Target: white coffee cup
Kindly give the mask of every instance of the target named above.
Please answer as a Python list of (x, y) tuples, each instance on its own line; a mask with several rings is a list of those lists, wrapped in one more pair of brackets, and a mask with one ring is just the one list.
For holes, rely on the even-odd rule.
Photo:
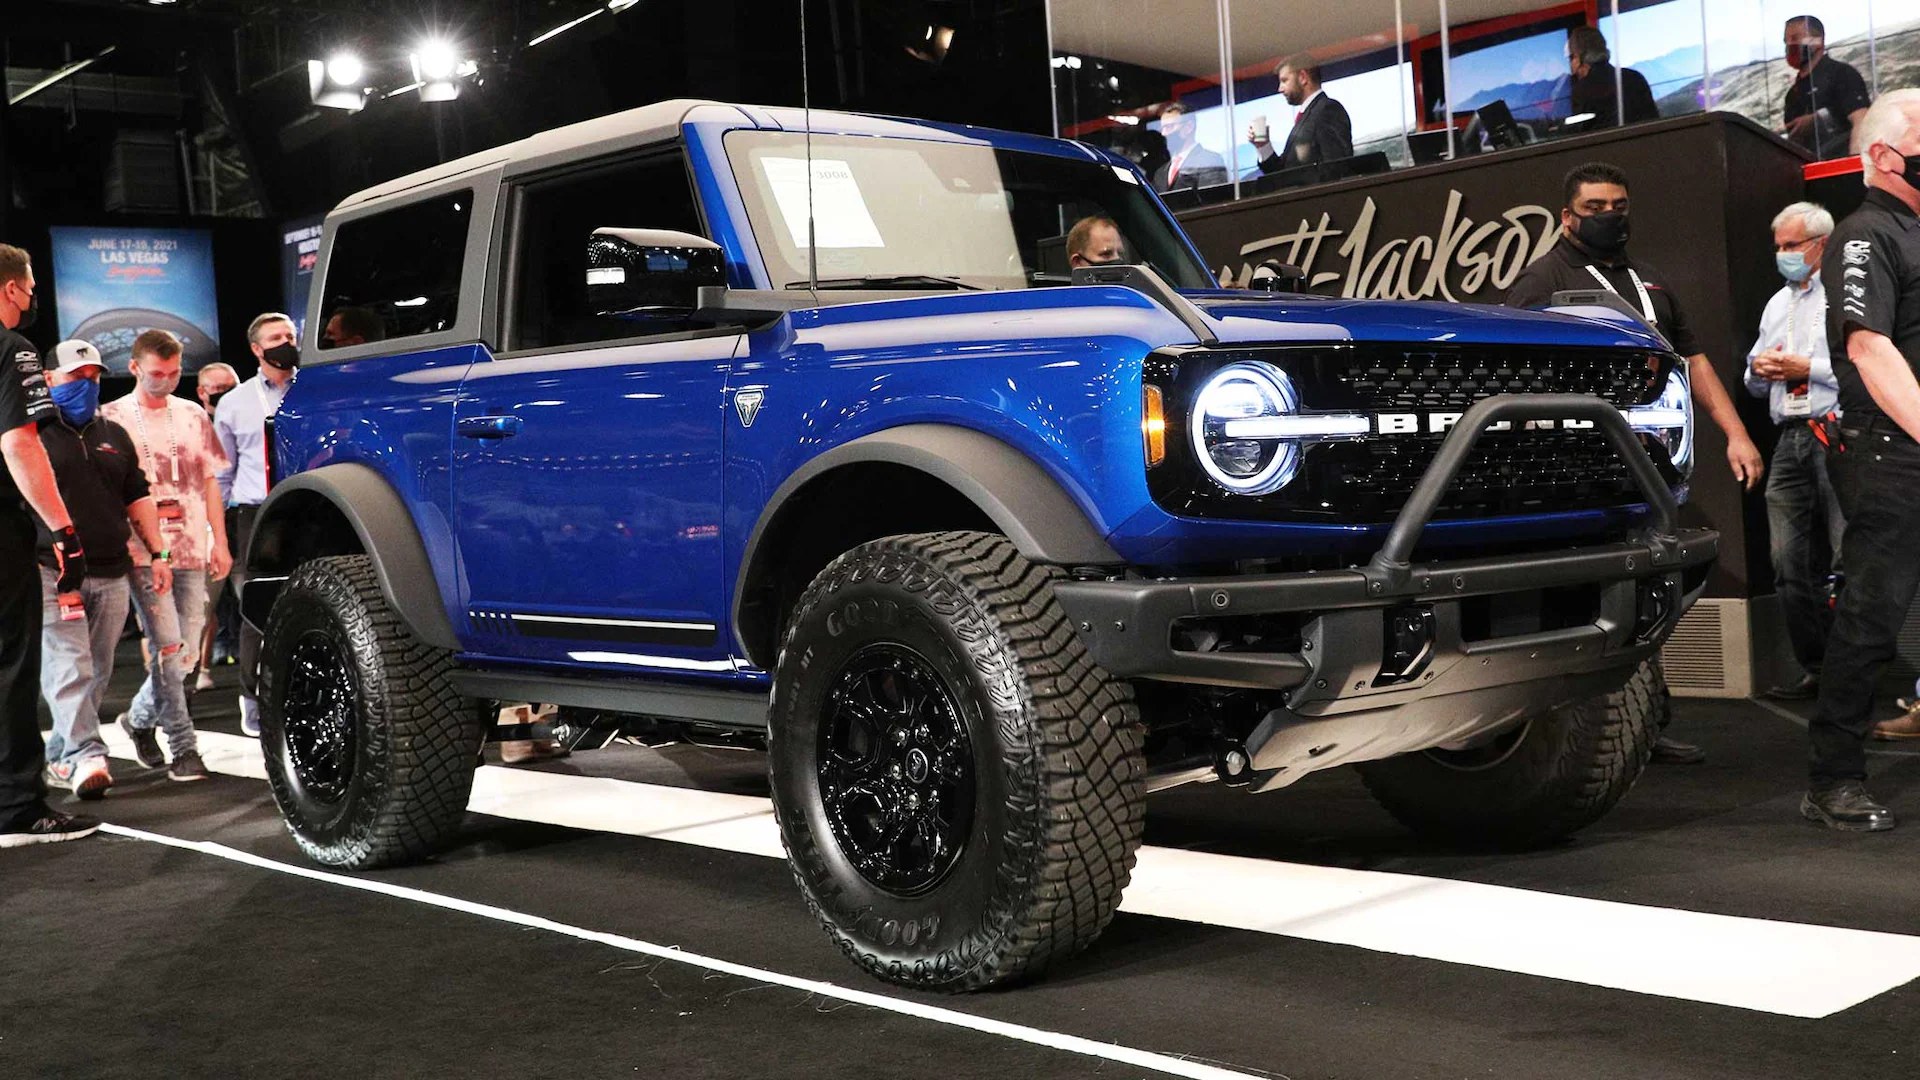
[(1269, 142), (1269, 123), (1267, 115), (1261, 114), (1253, 117), (1250, 126), (1252, 141), (1259, 143)]

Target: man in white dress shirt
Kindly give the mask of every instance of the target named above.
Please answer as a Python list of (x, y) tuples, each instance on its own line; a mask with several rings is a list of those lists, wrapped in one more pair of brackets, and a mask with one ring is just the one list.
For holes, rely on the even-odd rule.
[[(1826, 293), (1819, 268), (1835, 220), (1817, 203), (1799, 202), (1784, 208), (1773, 221), (1777, 268), (1787, 282), (1765, 307), (1757, 340), (1748, 358), (1744, 384), (1753, 396), (1766, 398), (1778, 435), (1766, 486), (1772, 566), (1793, 652), (1804, 673), (1800, 680), (1771, 688), (1765, 695), (1782, 701), (1814, 698), (1832, 619), (1826, 580), (1838, 567), (1844, 518), (1826, 467), (1826, 449), (1811, 425), (1837, 408), (1838, 389), (1829, 354)], [(1824, 560), (1815, 543), (1823, 529), (1827, 540)]]
[[(249, 348), (258, 362), (258, 374), (222, 397), (215, 414), (215, 430), (228, 462), (218, 477), (226, 504), (227, 532), (233, 546), (231, 585), (237, 596), (246, 581), (245, 555), (258, 509), (265, 499), (273, 478), (269, 426), (295, 379), (300, 358), (295, 328), (290, 316), (271, 311), (257, 316), (248, 327)], [(256, 694), (259, 637), (241, 622), (239, 660), (241, 688), (240, 707), (243, 732), (253, 737), (259, 735), (259, 711)]]

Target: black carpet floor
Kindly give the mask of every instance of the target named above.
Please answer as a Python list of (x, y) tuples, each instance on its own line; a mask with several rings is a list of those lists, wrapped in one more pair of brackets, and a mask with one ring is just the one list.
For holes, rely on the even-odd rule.
[[(1147, 1076), (1144, 1070), (640, 956), (595, 944), (129, 839), (111, 838), (7, 853), (0, 863), (0, 1077)], [(1823, 1020), (1804, 1020), (1321, 943), (1122, 913), (1094, 948), (1033, 987), (959, 998), (908, 995), (866, 980), (841, 958), (810, 918), (781, 862), (680, 844), (471, 816), (459, 845), (431, 863), (366, 876), (777, 971), (1263, 1075), (1303, 1078), (1554, 1077), (1912, 1077), (1920, 1074), (1920, 984), (1909, 984)], [(1457, 879), (1636, 904), (1920, 935), (1920, 755), (1876, 753), (1874, 787), (1910, 824), (1876, 837), (1829, 834), (1798, 819), (1805, 733), (1789, 716), (1748, 703), (1680, 702), (1675, 733), (1707, 746), (1707, 765), (1652, 769), (1621, 808), (1554, 850), (1502, 856), (1435, 850), (1399, 828), (1341, 771), (1266, 797), (1193, 787), (1154, 798), (1148, 843), (1281, 860)], [(115, 823), (305, 865), (281, 826), (263, 782), (227, 777), (188, 786), (116, 761), (119, 784), (100, 811)], [(763, 794), (758, 755), (685, 747), (600, 750), (548, 768)], [(196, 703), (210, 729), (234, 730), (229, 689)]]

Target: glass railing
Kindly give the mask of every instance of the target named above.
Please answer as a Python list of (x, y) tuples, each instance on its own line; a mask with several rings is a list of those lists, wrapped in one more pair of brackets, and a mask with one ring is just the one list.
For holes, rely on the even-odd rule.
[(1352, 0), (1346, 3), (1263, 0), (1048, 0), (1056, 132), (1114, 149), (1142, 165), (1175, 209), (1505, 150), (1611, 128), (1718, 110), (1740, 114), (1823, 159), (1852, 154), (1852, 124), (1866, 100), (1884, 90), (1920, 84), (1920, 0), (1834, 0), (1813, 10), (1796, 0), (1583, 0), (1544, 4), (1522, 0)]

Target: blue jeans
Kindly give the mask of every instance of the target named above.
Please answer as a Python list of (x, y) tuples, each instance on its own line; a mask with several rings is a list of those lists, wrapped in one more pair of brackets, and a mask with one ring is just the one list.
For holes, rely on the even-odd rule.
[(124, 628), (130, 601), (127, 577), (86, 579), (81, 589), (85, 618), (63, 622), (55, 592), (56, 574), (43, 566), (40, 570), (43, 598), (41, 691), (53, 718), (53, 731), (46, 744), (46, 761), (51, 764), (106, 756), (108, 751), (101, 734), (98, 710), (112, 673), (115, 648)]
[(128, 725), (139, 730), (159, 726), (166, 734), (173, 759), (198, 750), (186, 695), (186, 681), (195, 669), (206, 607), (207, 572), (203, 570), (175, 570), (170, 594), (161, 597), (153, 592), (150, 568), (136, 567), (130, 579), (140, 627), (148, 643), (147, 677), (130, 705)]
[[(1844, 520), (1838, 499), (1827, 472), (1825, 447), (1804, 423), (1783, 424), (1768, 472), (1766, 493), (1772, 567), (1790, 641), (1798, 664), (1809, 673), (1820, 673), (1825, 657), (1827, 638), (1833, 616), (1828, 604), (1826, 576), (1840, 567)], [(1832, 563), (1816, 562), (1816, 537), (1824, 530)]]

